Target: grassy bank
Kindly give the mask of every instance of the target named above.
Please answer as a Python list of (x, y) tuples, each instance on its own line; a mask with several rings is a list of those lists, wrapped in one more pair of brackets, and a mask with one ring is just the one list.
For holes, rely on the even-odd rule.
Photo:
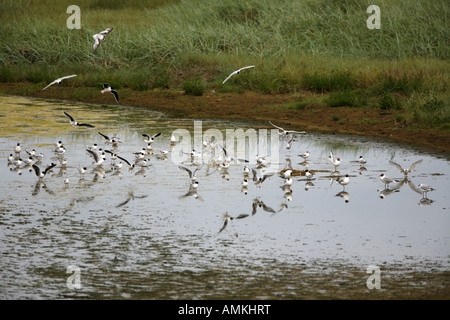
[[(67, 8), (73, 1), (23, 1), (0, 1), (0, 82), (32, 82), (36, 87), (27, 86), (15, 94), (29, 94), (64, 74), (78, 74), (65, 85), (88, 88), (72, 98), (88, 98), (98, 87), (98, 82), (107, 82), (117, 89), (131, 89), (137, 91), (149, 91), (156, 89), (184, 90), (187, 94), (198, 95), (214, 90), (220, 93), (234, 92), (238, 94), (247, 90), (268, 94), (292, 94), (296, 100), (278, 108), (302, 110), (318, 107), (372, 109), (392, 113), (398, 122), (417, 127), (432, 127), (436, 130), (450, 131), (449, 60), (448, 1), (403, 0), (395, 1), (315, 0), (255, 1), (220, 0), (177, 1), (141, 0), (105, 2), (96, 0), (80, 0), (76, 3), (81, 9), (81, 30), (66, 28)], [(381, 30), (368, 30), (366, 8), (374, 3), (381, 8)], [(92, 50), (92, 35), (110, 26), (115, 28), (96, 52)], [(220, 84), (231, 72), (242, 66), (251, 64), (257, 67), (230, 79), (225, 85)]]

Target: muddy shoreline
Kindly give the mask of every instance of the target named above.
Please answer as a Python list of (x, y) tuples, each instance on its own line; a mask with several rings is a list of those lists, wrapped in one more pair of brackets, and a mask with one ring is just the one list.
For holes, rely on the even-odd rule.
[[(205, 92), (202, 96), (193, 96), (187, 95), (182, 91), (171, 90), (133, 91), (129, 89), (120, 89), (120, 105), (145, 107), (179, 117), (197, 119), (223, 119), (261, 121), (271, 121), (288, 129), (332, 133), (353, 134), (386, 138), (391, 140), (432, 149), (445, 153), (450, 153), (450, 133), (421, 128), (405, 123), (398, 123), (392, 113), (381, 110), (354, 108), (350, 107), (335, 107), (313, 106), (298, 110), (286, 108), (286, 104), (295, 102), (297, 97), (292, 94), (264, 94), (248, 91), (241, 93), (218, 93), (213, 90)], [(90, 95), (83, 96), (83, 88), (79, 87), (71, 88), (62, 86), (50, 88), (45, 91), (39, 90), (27, 90), (25, 96), (48, 99), (59, 99), (83, 102), (113, 105), (115, 102), (111, 94), (94, 96)], [(24, 95), (21, 91), (24, 87), (33, 85), (21, 83), (0, 83), (0, 94), (19, 95)]]

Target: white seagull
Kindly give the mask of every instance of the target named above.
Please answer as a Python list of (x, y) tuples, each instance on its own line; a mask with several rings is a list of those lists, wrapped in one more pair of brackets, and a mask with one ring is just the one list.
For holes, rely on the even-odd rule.
[(331, 163), (335, 166), (335, 171), (336, 169), (340, 164), (341, 160), (339, 157), (335, 157), (332, 151), (330, 151), (330, 156), (328, 158)]
[(86, 149), (86, 150), (93, 158), (95, 162), (95, 165), (100, 166), (105, 161), (105, 157), (103, 155), (99, 155), (99, 154), (89, 149)]
[(200, 166), (199, 166), (193, 171), (192, 171), (189, 169), (185, 167), (181, 166), (179, 166), (179, 168), (186, 171), (187, 172), (188, 172), (190, 178), (193, 182), (197, 180), (196, 173), (200, 168)]
[(362, 157), (364, 156), (360, 156), (358, 160), (358, 162), (359, 162), (361, 166), (363, 166), (368, 162)]
[(314, 173), (310, 172), (307, 168), (305, 171), (305, 175), (308, 180), (309, 180), (310, 178), (311, 180), (314, 175)]
[(345, 191), (345, 186), (349, 184), (349, 181), (350, 183), (349, 177), (347, 173), (345, 176), (338, 179), (337, 182), (343, 186)]
[(309, 151), (307, 151), (304, 153), (298, 155), (301, 157), (305, 160), (306, 160), (308, 159), (310, 154)]
[(104, 94), (105, 92), (109, 92), (114, 95), (114, 97), (117, 103), (119, 102), (119, 97), (117, 91), (116, 91), (107, 83), (101, 83), (103, 86), (103, 90), (101, 90), (101, 93)]
[(280, 177), (284, 179), (288, 179), (291, 178), (292, 172), (292, 170), (288, 169), (290, 170), (287, 170), (280, 175)]
[(52, 82), (44, 88), (41, 90), (44, 90), (51, 86), (52, 85), (56, 84), (60, 85), (62, 81), (62, 80), (78, 76), (76, 75), (68, 75), (70, 76), (65, 76), (57, 79)]
[(161, 134), (160, 132), (155, 134), (152, 136), (147, 135), (149, 134), (142, 134), (142, 136), (147, 139), (144, 139), (144, 141), (148, 144), (152, 144), (154, 142), (155, 138), (160, 136)]
[(231, 73), (222, 83), (223, 84), (233, 76), (233, 75), (240, 74), (240, 73), (242, 70), (250, 68), (254, 68), (256, 66), (251, 65), (253, 66), (247, 66), (239, 69)]
[(93, 37), (95, 42), (93, 46), (94, 51), (96, 51), (99, 46), (101, 42), (101, 41), (105, 40), (105, 35), (109, 33), (114, 29), (110, 27), (103, 31), (99, 33), (94, 35)]
[(103, 137), (104, 137), (106, 141), (104, 142), (107, 144), (118, 144), (116, 143), (120, 142), (118, 137), (110, 137), (100, 132), (97, 133), (99, 134)]
[(256, 170), (252, 168), (253, 176), (253, 180), (255, 183), (255, 185), (259, 186), (268, 178), (269, 178), (275, 174), (275, 172), (269, 173), (264, 175), (260, 177), (257, 176), (257, 174)]
[(393, 182), (397, 182), (397, 181), (387, 176), (384, 173), (379, 176), (379, 177), (382, 182), (385, 183), (385, 187), (386, 189), (388, 185)]
[(40, 179), (42, 179), (52, 168), (56, 166), (56, 164), (54, 163), (50, 164), (52, 165), (47, 166), (45, 170), (43, 171), (41, 171), (39, 167), (37, 165), (33, 164), (32, 166), (35, 172), (36, 176)]
[(19, 155), (21, 153), (22, 149), (20, 145), (20, 143), (17, 143), (16, 147), (14, 149), (16, 155)]
[(95, 128), (95, 126), (85, 123), (81, 123), (77, 122), (74, 118), (64, 111), (63, 110), (63, 114), (70, 119), (70, 123), (74, 128), (78, 126), (82, 126), (90, 128)]
[(289, 131), (282, 128), (273, 124), (270, 120), (269, 123), (274, 127), (282, 131), (278, 134), (285, 136), (289, 134), (293, 134), (291, 135), (298, 134), (303, 134), (307, 133), (304, 131), (298, 132), (300, 131)]
[(392, 161), (389, 161), (389, 163), (399, 169), (405, 176), (409, 174), (408, 173), (412, 172), (415, 168), (415, 167), (421, 163), (422, 163), (423, 159), (422, 159), (415, 162), (408, 168), (404, 168), (400, 165)]
[(425, 197), (426, 197), (428, 192), (436, 190), (428, 185), (424, 184), (422, 184), (422, 183), (418, 185), (419, 189), (422, 193), (424, 196)]

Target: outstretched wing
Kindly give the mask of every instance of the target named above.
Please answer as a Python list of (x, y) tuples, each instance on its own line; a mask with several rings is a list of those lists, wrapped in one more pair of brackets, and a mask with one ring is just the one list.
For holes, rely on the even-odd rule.
[(109, 137), (105, 135), (100, 132), (97, 132), (106, 139), (109, 140)]
[(64, 111), (63, 110), (63, 114), (71, 120), (69, 121), (75, 121), (74, 118)]
[(65, 76), (59, 79), (62, 80), (67, 79), (78, 76), (76, 75), (68, 75), (70, 76)]
[(111, 90), (111, 92), (114, 96), (117, 103), (119, 102), (119, 98), (118, 94), (115, 90)]
[(253, 65), (251, 66), (247, 66), (242, 68), (237, 71), (240, 71), (246, 69), (252, 68), (256, 67)]
[(422, 159), (420, 160), (419, 160), (415, 162), (410, 166), (409, 170), (410, 172), (415, 169), (415, 167), (421, 163), (422, 163), (423, 159)]
[(223, 84), (230, 79), (233, 75), (237, 74), (237, 71), (235, 71), (231, 73), (222, 83)]
[(401, 171), (403, 171), (403, 167), (400, 165), (396, 163), (391, 160), (390, 159), (389, 163), (394, 166)]
[(44, 175), (54, 167), (57, 165), (55, 163), (51, 163), (44, 171), (43, 173)]
[(257, 181), (257, 174), (256, 170), (252, 168), (253, 178), (252, 177), (253, 181)]
[(51, 86), (52, 85), (58, 82), (56, 81), (58, 80), (56, 80), (52, 82), (44, 88), (41, 90), (44, 90)]
[(39, 178), (40, 174), (40, 169), (37, 165), (33, 164), (32, 166), (35, 172), (36, 176), (38, 176)]
[(280, 127), (275, 125), (270, 121), (269, 122), (270, 124), (276, 128), (280, 130), (285, 131), (284, 129)]
[(192, 178), (193, 174), (191, 170), (187, 168), (182, 166), (178, 166), (179, 168), (184, 170), (188, 172), (190, 178)]
[(129, 165), (130, 166), (132, 166), (129, 161), (123, 158), (124, 157), (117, 156), (117, 158), (123, 161)]
[(80, 123), (79, 122), (78, 126), (82, 126), (91, 128), (95, 128), (95, 126), (90, 124)]
[(113, 29), (111, 26), (110, 28), (108, 28), (105, 30), (101, 32), (100, 33), (100, 34), (105, 35), (111, 32)]
[(86, 149), (87, 152), (92, 155), (96, 163), (97, 161), (98, 163), (99, 158), (98, 154), (95, 152), (89, 149)]
[(274, 175), (275, 173), (274, 172), (272, 173), (263, 175), (262, 179), (261, 180), (261, 184), (263, 182), (268, 178)]
[(155, 138), (160, 136), (161, 134), (161, 132), (158, 133), (152, 136), (152, 138)]
[(93, 46), (94, 51), (97, 50), (98, 46), (99, 48), (100, 42), (100, 41), (97, 35), (94, 35), (93, 37), (95, 41), (95, 42)]

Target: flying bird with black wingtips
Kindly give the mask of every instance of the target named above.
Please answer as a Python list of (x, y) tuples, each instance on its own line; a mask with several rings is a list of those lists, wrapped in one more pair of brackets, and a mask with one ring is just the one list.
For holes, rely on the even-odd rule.
[(120, 142), (118, 137), (110, 137), (100, 132), (97, 133), (107, 140), (104, 142), (107, 144), (116, 144)]
[(67, 113), (68, 112), (63, 111), (63, 114), (70, 119), (70, 123), (74, 128), (77, 127), (83, 127), (94, 128), (96, 127), (90, 124), (84, 123), (80, 123), (75, 120), (72, 116)]
[(234, 219), (240, 219), (250, 216), (247, 214), (240, 214), (240, 215), (236, 217), (231, 217), (227, 212), (223, 215), (223, 219), (225, 220), (223, 225), (221, 229), (219, 230), (218, 234), (222, 232), (225, 229), (229, 222), (230, 221)]
[(36, 176), (40, 179), (44, 178), (47, 173), (54, 167), (57, 165), (54, 163), (52, 163), (48, 166), (47, 166), (45, 170), (41, 171), (41, 170), (37, 165), (33, 164), (32, 166), (35, 172)]
[(152, 136), (151, 136), (147, 134), (142, 134), (143, 137), (147, 139), (143, 140), (148, 144), (152, 144), (154, 142), (155, 138), (160, 136), (161, 134), (161, 132), (157, 133)]
[(108, 83), (101, 83), (103, 86), (103, 90), (101, 90), (101, 93), (104, 94), (106, 92), (110, 92), (114, 97), (117, 103), (119, 102), (119, 97), (117, 91), (112, 88)]
[(275, 174), (275, 172), (270, 173), (262, 175), (261, 177), (258, 177), (258, 175), (255, 169), (252, 168), (253, 178), (254, 183), (255, 181), (255, 185), (259, 186), (268, 178), (269, 178)]

